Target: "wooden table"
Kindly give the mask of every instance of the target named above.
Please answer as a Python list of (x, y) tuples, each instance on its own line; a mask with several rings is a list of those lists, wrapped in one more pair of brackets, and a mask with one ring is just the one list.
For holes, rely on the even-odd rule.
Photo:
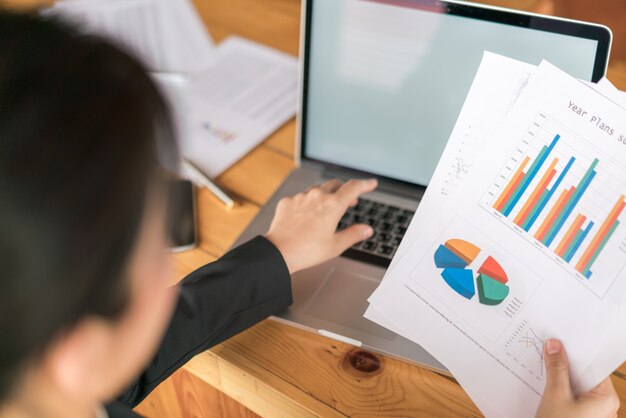
[[(276, 417), (342, 417), (346, 416), (371, 417), (417, 417), (480, 416), (480, 412), (460, 386), (452, 379), (391, 358), (364, 352), (352, 346), (267, 320), (222, 344), (196, 357), (164, 383), (136, 409), (147, 417), (254, 417), (258, 415)], [(233, 167), (219, 177), (218, 182), (236, 195), (242, 205), (228, 211), (205, 190), (200, 190), (198, 195), (200, 242), (199, 248), (175, 256), (176, 276), (171, 279), (174, 283), (193, 270), (214, 260), (225, 252), (272, 194), (294, 166), (295, 121), (288, 123)], [(269, 45), (293, 55), (298, 55), (300, 0), (195, 0), (196, 7), (217, 43), (230, 34), (240, 35)], [(492, 0), (493, 4), (544, 12), (554, 11), (555, 0)], [(615, 61), (615, 56), (608, 76), (626, 91), (626, 62)], [(626, 400), (626, 364), (612, 376), (624, 404)], [(31, 6), (50, 3), (50, 0), (5, 0), (5, 2)], [(626, 409), (622, 408), (619, 415), (626, 418)]]

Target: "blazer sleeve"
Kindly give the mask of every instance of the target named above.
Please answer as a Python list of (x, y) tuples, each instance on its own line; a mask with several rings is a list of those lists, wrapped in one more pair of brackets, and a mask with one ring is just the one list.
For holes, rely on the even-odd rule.
[(225, 254), (222, 258), (195, 271), (180, 282), (180, 296), (171, 321), (156, 356), (135, 383), (119, 397), (119, 401), (131, 407), (137, 405), (164, 380), (194, 356), (252, 326), (264, 319), (285, 309), (292, 303), (291, 284), (289, 272), (282, 255), (272, 243), (263, 237), (258, 237)]

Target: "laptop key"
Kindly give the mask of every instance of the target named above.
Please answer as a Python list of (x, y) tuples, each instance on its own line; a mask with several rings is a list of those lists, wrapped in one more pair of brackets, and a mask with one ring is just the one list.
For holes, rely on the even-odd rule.
[(373, 251), (376, 249), (377, 245), (377, 243), (372, 241), (366, 241), (361, 244), (361, 249), (363, 249), (369, 251)]
[(399, 226), (398, 228), (397, 226), (394, 232), (395, 232), (395, 234), (403, 236), (406, 232), (407, 228), (405, 227)]
[(379, 224), (379, 229), (384, 232), (390, 231), (392, 229), (393, 225), (387, 222), (383, 222)]
[(359, 223), (371, 225), (374, 229), (374, 235), (366, 241), (356, 244), (343, 255), (349, 257), (371, 262), (383, 266), (388, 266), (399, 245), (413, 215), (411, 211), (360, 198), (355, 206), (347, 210), (338, 225), (338, 230), (342, 230), (354, 224)]
[(400, 215), (396, 218), (395, 223), (404, 225), (405, 224), (408, 222), (408, 217), (404, 216), (405, 215)]
[(378, 239), (377, 240), (382, 243), (387, 243), (391, 240), (391, 236), (385, 233), (381, 233), (378, 237)]
[(357, 203), (353, 208), (350, 209), (354, 212), (360, 213), (364, 211), (366, 209), (365, 205), (361, 202)]
[(379, 249), (378, 248), (378, 253), (380, 253), (386, 255), (390, 255), (393, 253), (394, 249), (392, 246), (386, 245), (381, 245)]

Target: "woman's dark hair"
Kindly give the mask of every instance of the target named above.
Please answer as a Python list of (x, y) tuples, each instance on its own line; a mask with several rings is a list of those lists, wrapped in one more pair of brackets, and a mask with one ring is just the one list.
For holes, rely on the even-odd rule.
[(83, 34), (57, 19), (0, 10), (0, 403), (9, 395), (23, 368), (37, 358), (55, 337), (89, 314), (113, 319), (123, 311), (129, 295), (129, 284), (126, 272), (139, 229), (149, 187), (158, 177), (157, 151), (167, 147), (171, 153), (176, 151), (173, 130), (167, 106), (143, 66), (128, 54), (100, 38)]

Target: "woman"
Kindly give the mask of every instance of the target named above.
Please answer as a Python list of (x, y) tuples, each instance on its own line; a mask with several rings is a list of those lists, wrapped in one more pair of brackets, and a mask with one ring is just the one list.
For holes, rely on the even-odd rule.
[[(376, 181), (328, 182), (280, 203), (269, 232), (189, 275), (176, 289), (164, 286), (170, 271), (164, 235), (166, 221), (165, 176), (160, 167), (178, 160), (169, 110), (143, 67), (127, 54), (96, 37), (81, 35), (61, 22), (0, 11), (0, 265), (2, 273), (0, 300), (0, 417), (135, 417), (131, 410), (161, 382), (194, 355), (222, 341), (291, 304), (290, 274), (337, 256), (349, 246), (372, 235), (370, 226), (357, 225), (335, 234), (339, 218), (358, 196), (376, 188)], [(548, 385), (539, 416), (609, 416), (616, 411), (615, 395), (609, 380), (590, 394), (574, 397), (569, 386), (566, 355), (556, 340), (547, 345)]]

